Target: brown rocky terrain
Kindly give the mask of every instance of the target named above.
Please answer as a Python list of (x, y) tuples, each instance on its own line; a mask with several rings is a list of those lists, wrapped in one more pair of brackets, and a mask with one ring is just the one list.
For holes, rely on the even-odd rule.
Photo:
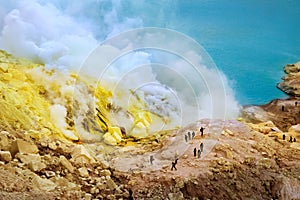
[[(101, 159), (98, 152), (90, 151), (91, 145), (87, 145), (68, 143), (62, 141), (45, 139), (38, 141), (28, 138), (23, 138), (5, 131), (0, 132), (1, 144), (0, 158), (2, 159), (0, 169), (1, 183), (0, 199), (133, 199), (260, 199), (300, 199), (300, 144), (282, 140), (282, 132), (271, 123), (246, 125), (236, 121), (201, 120), (178, 132), (174, 132), (165, 139), (165, 157), (155, 153), (153, 165), (149, 162), (147, 154), (141, 150), (145, 162), (141, 163), (138, 158), (138, 150), (132, 151), (126, 164), (121, 162), (123, 167), (115, 166), (112, 159)], [(198, 147), (202, 141), (204, 145), (204, 150), (200, 159), (193, 156), (193, 149)], [(184, 134), (188, 131), (197, 131), (194, 139), (187, 142), (184, 141)], [(177, 171), (171, 171), (171, 162), (177, 155), (178, 159)], [(185, 148), (178, 148), (175, 153), (172, 148), (173, 143), (180, 144)], [(205, 127), (204, 137), (200, 136), (198, 129), (201, 126)], [(128, 170), (126, 166), (133, 162), (136, 167)], [(296, 139), (300, 141), (299, 134)], [(161, 162), (166, 159), (169, 162)], [(173, 159), (168, 157), (174, 155)], [(116, 152), (115, 157), (119, 157)]]

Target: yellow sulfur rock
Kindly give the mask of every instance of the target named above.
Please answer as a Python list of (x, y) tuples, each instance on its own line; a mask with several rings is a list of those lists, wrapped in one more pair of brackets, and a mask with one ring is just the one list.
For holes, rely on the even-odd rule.
[(112, 145), (116, 145), (120, 142), (122, 141), (122, 135), (121, 131), (119, 127), (109, 127), (108, 132), (104, 134), (103, 138), (105, 143)]
[(4, 79), (2, 80), (9, 81), (13, 78), (11, 77), (13, 77), (11, 73), (3, 73), (2, 78)]
[(7, 72), (8, 71), (8, 67), (9, 67), (7, 63), (2, 63), (0, 64), (0, 68), (3, 72)]

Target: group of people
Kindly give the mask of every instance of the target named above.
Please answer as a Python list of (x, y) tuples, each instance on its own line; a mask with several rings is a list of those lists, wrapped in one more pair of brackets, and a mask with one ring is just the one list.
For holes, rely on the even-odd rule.
[[(204, 145), (202, 141), (199, 147), (200, 147), (197, 151), (197, 148), (194, 148), (194, 157), (196, 157), (198, 152), (198, 158), (201, 158), (201, 154), (203, 151), (203, 149)], [(188, 142), (190, 140), (194, 139), (195, 135), (195, 134), (194, 130), (193, 132), (188, 132), (185, 136), (185, 141)], [(176, 158), (175, 161), (172, 162), (172, 165), (171, 170), (174, 171), (172, 170), (177, 170), (176, 166), (178, 161), (178, 158)], [(204, 133), (204, 129), (206, 129), (202, 127), (198, 130), (200, 130), (200, 133), (203, 138)], [(152, 166), (154, 159), (153, 155), (152, 154), (150, 157), (150, 163)]]
[[(193, 130), (192, 134), (191, 132), (189, 132), (186, 134), (185, 135), (185, 141), (188, 142), (189, 140), (193, 140), (195, 136), (195, 132)], [(200, 130), (201, 137), (203, 137), (204, 133), (204, 129), (206, 129), (202, 127), (198, 130)]]
[[(285, 111), (285, 106), (283, 104), (281, 107), (281, 111)], [(295, 102), (295, 106), (297, 107), (298, 106), (298, 102), (296, 100)]]
[[(290, 143), (295, 142), (296, 142), (296, 138), (294, 136), (294, 138), (291, 136), (290, 135), (289, 141)], [(286, 136), (287, 135), (283, 134), (283, 140), (285, 140)]]
[(188, 142), (190, 140), (194, 139), (195, 135), (195, 133), (193, 130), (192, 135), (189, 131), (186, 135), (185, 133), (185, 141)]
[(194, 151), (194, 157), (197, 157), (198, 154), (198, 158), (201, 158), (201, 153), (203, 152), (203, 148), (204, 146), (203, 142), (201, 142), (200, 147), (197, 151), (197, 149), (195, 146)]

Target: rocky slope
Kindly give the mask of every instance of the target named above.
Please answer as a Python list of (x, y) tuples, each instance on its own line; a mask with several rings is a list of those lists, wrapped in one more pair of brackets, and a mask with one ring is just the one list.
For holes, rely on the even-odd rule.
[[(115, 166), (112, 158), (125, 159), (121, 151), (108, 154), (94, 151), (92, 147), (97, 147), (102, 143), (85, 145), (64, 142), (57, 139), (53, 140), (45, 139), (36, 141), (31, 138), (22, 138), (18, 135), (4, 131), (0, 133), (1, 143), (0, 160), (1, 182), (0, 199), (64, 199), (200, 199), (300, 199), (300, 145), (297, 141), (292, 143), (282, 139), (283, 133), (271, 123), (259, 124), (245, 124), (235, 121), (220, 121), (202, 120), (188, 126), (179, 132), (174, 132), (163, 141), (164, 154), (155, 154), (152, 149), (140, 149), (132, 150), (126, 157), (126, 162), (121, 162), (122, 166)], [(201, 158), (193, 157), (193, 148), (199, 148), (201, 142), (205, 143)], [(185, 143), (184, 136), (187, 131), (196, 131), (196, 136), (191, 140)], [(175, 159), (175, 155), (179, 158), (176, 171), (171, 169), (171, 162)], [(147, 152), (153, 153), (155, 158), (151, 166)], [(202, 138), (198, 130), (199, 126), (206, 127)], [(185, 148), (172, 149), (172, 143), (180, 144)], [(137, 157), (142, 154), (145, 161), (141, 162)], [(298, 131), (295, 137), (300, 141)], [(161, 162), (165, 159), (169, 162)]]
[(289, 95), (299, 97), (300, 95), (300, 62), (298, 62), (294, 64), (288, 64), (284, 67), (284, 71), (286, 74), (285, 78), (284, 76), (283, 78), (283, 82), (280, 83), (276, 86), (280, 89)]
[[(131, 138), (121, 138), (122, 142), (112, 145), (102, 139), (105, 127), (114, 141), (119, 137), (118, 127), (109, 126), (107, 102), (108, 93), (104, 90), (96, 90), (81, 82), (82, 95), (88, 98), (91, 93), (98, 94), (92, 98), (99, 98), (98, 108), (102, 114), (96, 121), (90, 111), (81, 122), (83, 125), (80, 131), (75, 130), (71, 109), (69, 95), (73, 95), (70, 88), (78, 80), (76, 76), (66, 76), (54, 71), (45, 71), (35, 64), (17, 60), (2, 52), (0, 67), (1, 108), (0, 121), (0, 199), (165, 199), (300, 199), (300, 157), (299, 112), (296, 97), (286, 100), (276, 100), (267, 105), (244, 108), (244, 119), (227, 121), (203, 119), (180, 129), (161, 132), (143, 139)], [(204, 146), (200, 158), (194, 156), (192, 151), (199, 149), (202, 142)], [(195, 131), (195, 137), (185, 140), (186, 133)], [(171, 170), (172, 163), (178, 157), (177, 170)], [(85, 104), (88, 111), (91, 106), (78, 101), (74, 108)], [(200, 127), (205, 127), (203, 137), (199, 131)], [(77, 112), (75, 118), (83, 113)], [(40, 79), (37, 74), (45, 76)], [(154, 160), (150, 162), (151, 155)]]

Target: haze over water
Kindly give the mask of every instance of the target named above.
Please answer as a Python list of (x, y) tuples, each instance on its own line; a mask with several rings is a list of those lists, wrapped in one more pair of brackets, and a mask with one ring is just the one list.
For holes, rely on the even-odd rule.
[(293, 63), (300, 60), (300, 1), (294, 0), (279, 0), (269, 1), (251, 0), (243, 1), (235, 0), (231, 1), (219, 0), (209, 0), (192, 1), (187, 1), (163, 1), (153, 6), (146, 2), (135, 5), (134, 3), (126, 6), (123, 12), (131, 16), (139, 16), (143, 21), (145, 26), (160, 26), (170, 28), (185, 33), (193, 38), (202, 45), (209, 53), (219, 69), (223, 71), (226, 75), (233, 83), (233, 87), (236, 92), (236, 97), (241, 104), (256, 104), (267, 103), (269, 100), (287, 96), (275, 87), (284, 74), (283, 70), (283, 66), (288, 63)]
[(18, 2), (14, 1), (9, 2), (0, 0), (0, 24), (1, 30), (0, 47), (15, 55), (49, 63), (56, 59), (54, 63), (61, 65), (73, 65), (80, 62), (88, 52), (104, 40), (123, 31), (144, 27), (157, 27), (173, 29), (187, 35), (195, 40), (205, 48), (221, 71), (226, 75), (235, 93), (235, 98), (242, 104), (260, 104), (265, 103), (275, 98), (285, 97), (287, 96), (275, 87), (284, 74), (282, 69), (285, 64), (300, 61), (300, 1), (296, 0), (248, 0), (244, 1), (236, 0), (227, 1), (223, 0), (165, 0), (161, 1), (135, 0), (126, 0), (120, 1), (116, 0), (64, 1), (55, 0), (51, 1), (42, 0)]

